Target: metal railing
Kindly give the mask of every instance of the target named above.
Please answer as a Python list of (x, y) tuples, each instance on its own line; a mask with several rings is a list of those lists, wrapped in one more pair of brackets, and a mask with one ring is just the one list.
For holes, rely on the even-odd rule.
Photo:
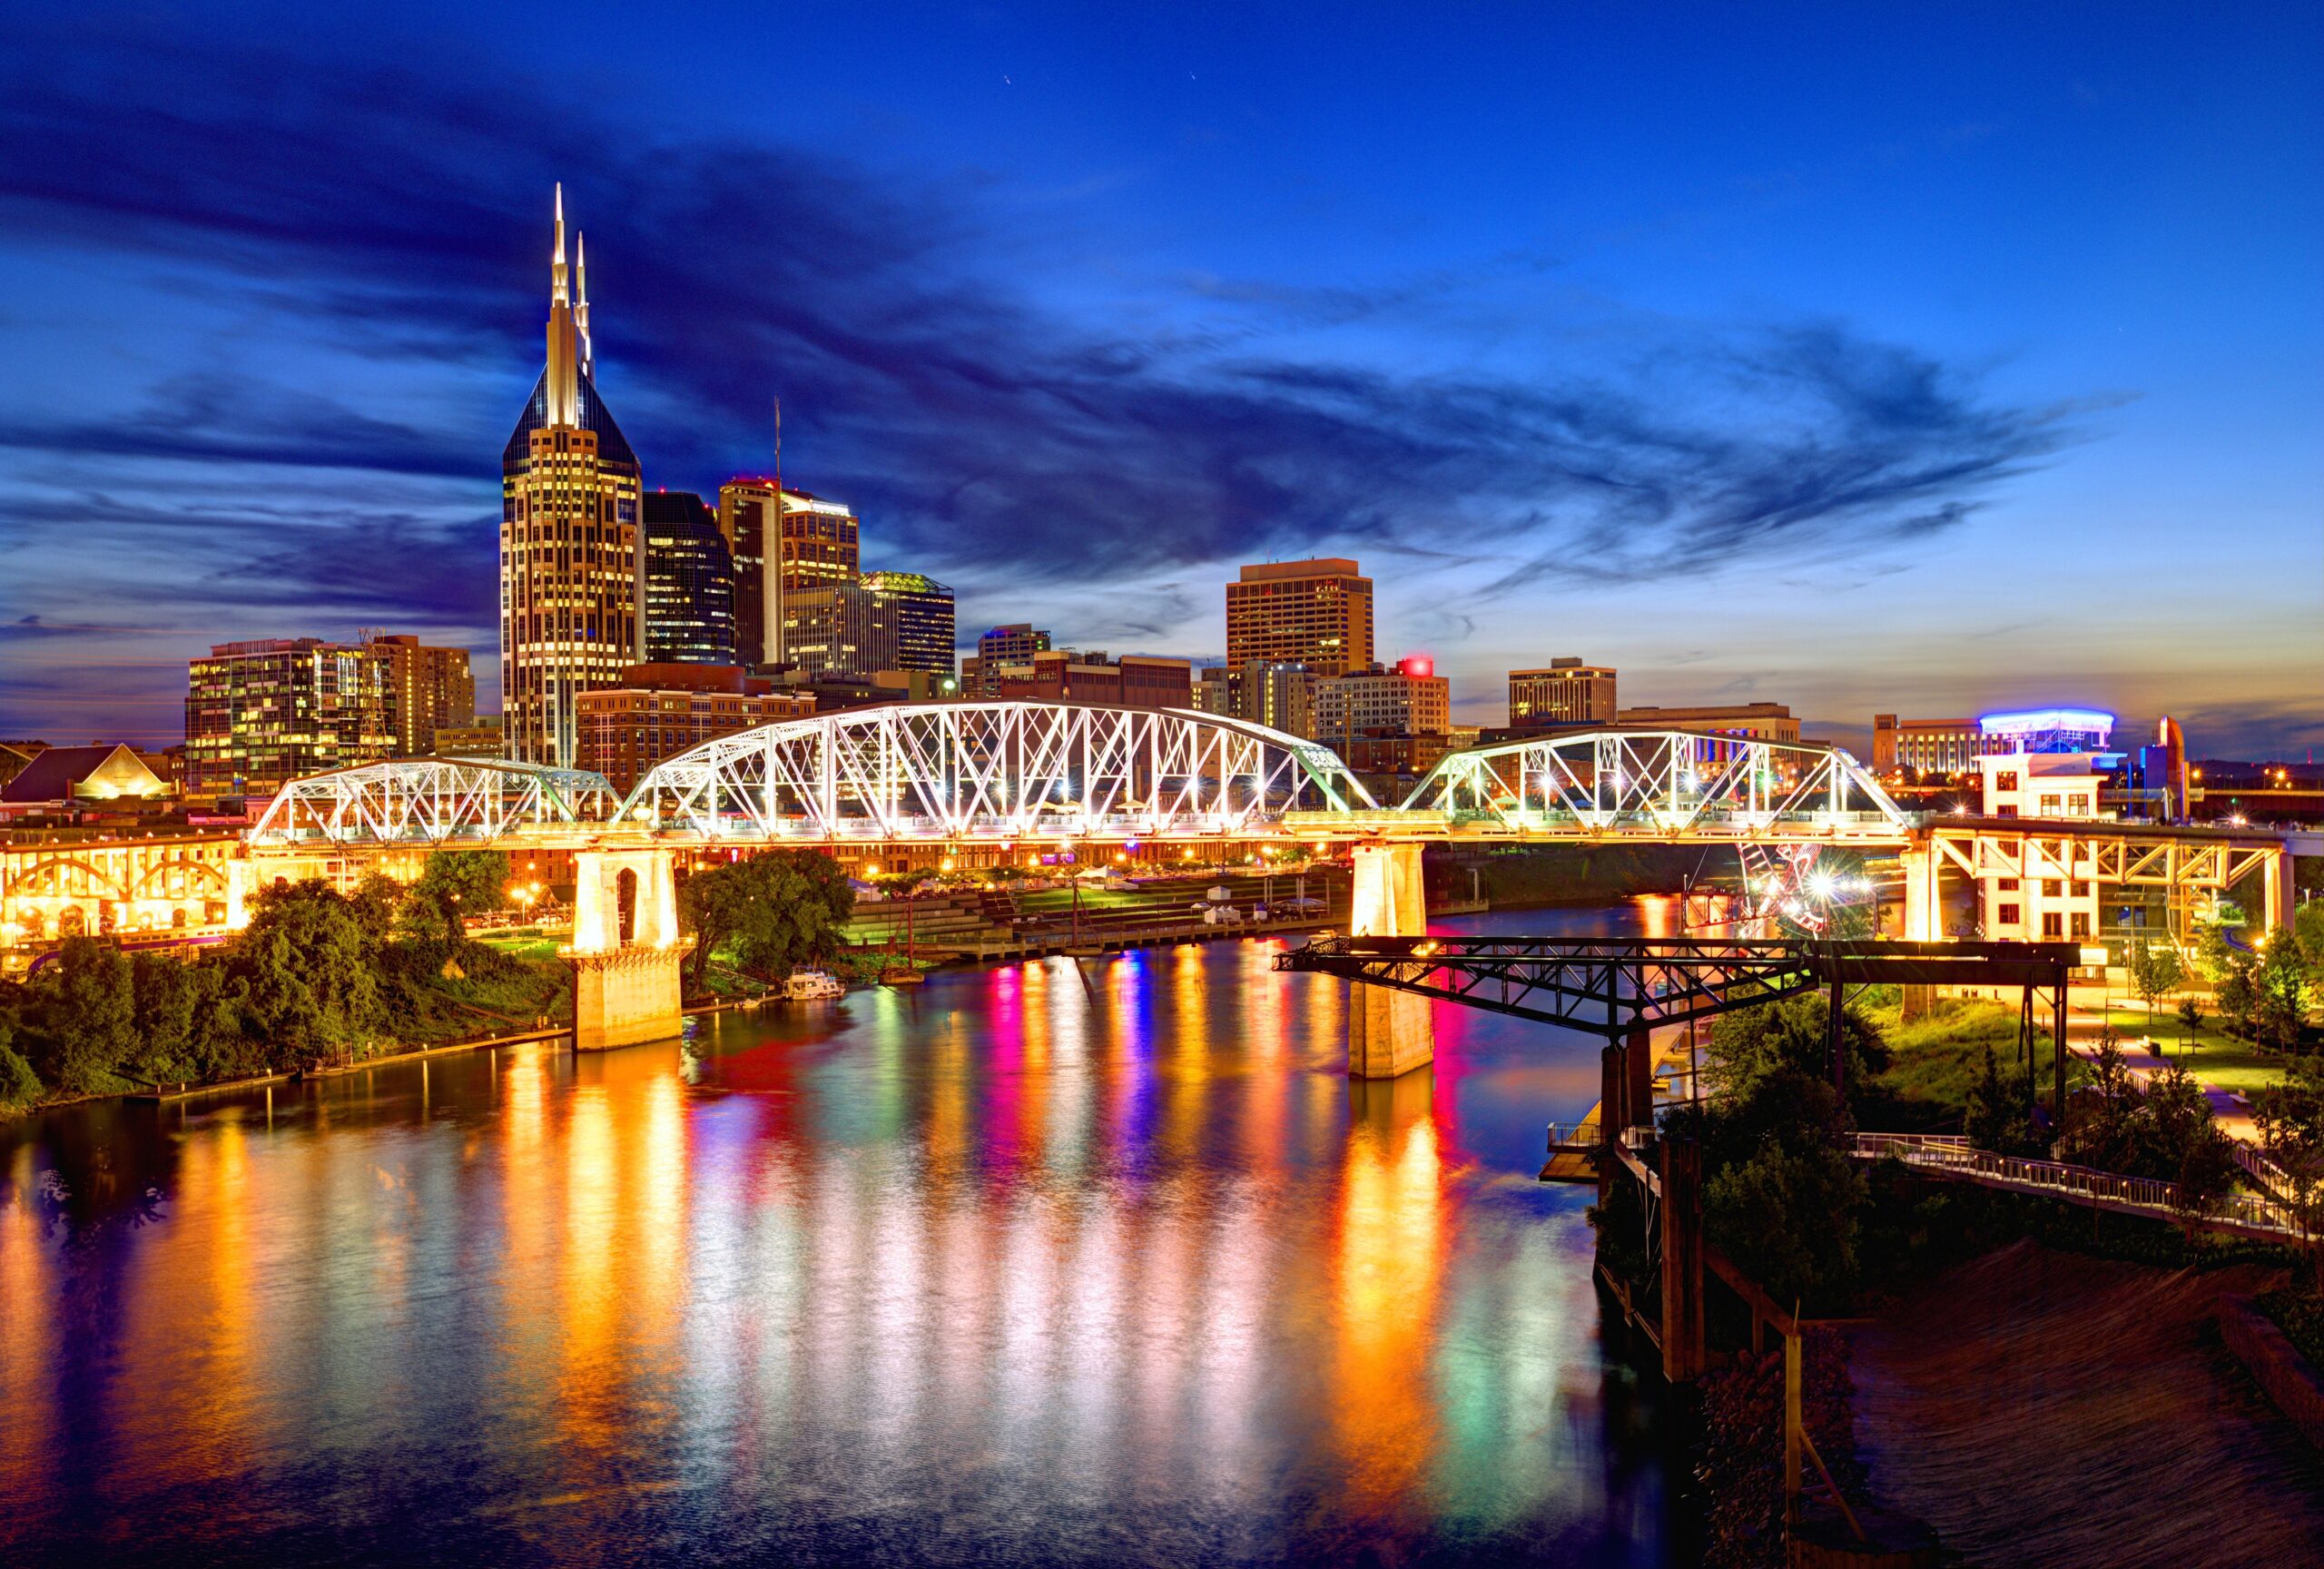
[(2177, 1184), (2115, 1174), (2071, 1164), (2004, 1156), (1974, 1148), (1966, 1140), (1955, 1136), (1859, 1133), (1849, 1136), (1849, 1154), (1859, 1159), (1897, 1158), (1915, 1169), (2014, 1190), (2055, 1195), (2122, 1210), (2297, 1238), (2305, 1236), (2291, 1208), (2270, 1198), (2233, 1194), (2194, 1208), (2182, 1205)]

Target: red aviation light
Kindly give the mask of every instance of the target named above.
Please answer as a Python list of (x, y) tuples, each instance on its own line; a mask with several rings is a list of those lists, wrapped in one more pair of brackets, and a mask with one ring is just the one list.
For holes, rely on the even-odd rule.
[(1433, 675), (1433, 664), (1432, 656), (1423, 654), (1406, 656), (1400, 663), (1398, 667), (1401, 674), (1410, 678), (1425, 678)]

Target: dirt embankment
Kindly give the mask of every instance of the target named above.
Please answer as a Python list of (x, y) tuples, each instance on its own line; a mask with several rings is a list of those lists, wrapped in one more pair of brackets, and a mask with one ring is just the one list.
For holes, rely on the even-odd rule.
[(2015, 1565), (2314, 1565), (2324, 1562), (2324, 1464), (2250, 1384), (2211, 1328), (2212, 1306), (2221, 1293), (2260, 1288), (2271, 1273), (2255, 1268), (2176, 1272), (2045, 1249), (2022, 1241), (1964, 1266), (1856, 1336), (1853, 1361), (1857, 1446), (1878, 1495), (1939, 1528), (1946, 1547), (1989, 1569)]

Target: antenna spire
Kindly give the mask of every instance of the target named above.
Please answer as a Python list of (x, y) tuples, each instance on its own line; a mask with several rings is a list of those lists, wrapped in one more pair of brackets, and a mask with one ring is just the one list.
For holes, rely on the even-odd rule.
[(585, 374), (594, 377), (594, 350), (590, 327), (586, 273), (586, 233), (576, 231), (575, 251), (576, 325), (579, 339), (580, 366)]
[(554, 231), (555, 238), (552, 263), (553, 303), (566, 303), (568, 299), (564, 213), (562, 201), (562, 188), (560, 181), (556, 186)]

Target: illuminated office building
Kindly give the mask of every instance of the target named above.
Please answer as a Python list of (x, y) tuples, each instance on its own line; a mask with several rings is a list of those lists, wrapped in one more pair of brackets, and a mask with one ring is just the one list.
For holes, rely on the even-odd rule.
[(570, 767), (576, 751), (577, 698), (586, 691), (614, 685), (645, 653), (645, 575), (638, 535), (641, 485), (638, 461), (596, 390), (585, 264), (578, 242), (569, 291), (560, 185), (557, 192), (546, 367), (504, 451), (500, 565), (500, 636), (502, 701), (507, 755), (517, 760)]
[(393, 756), (414, 757), (430, 755), (438, 730), (472, 725), (475, 717), (475, 686), (468, 648), (424, 646), (416, 636), (363, 633), (364, 646), (381, 660), (387, 727), (393, 738)]
[(242, 641), (213, 646), (208, 656), (189, 661), (183, 794), (196, 800), (272, 794), (292, 778), (394, 756), (398, 742), (389, 718), (388, 665), (376, 645), (330, 644), (312, 637)]
[(1251, 661), (1303, 665), (1324, 677), (1368, 667), (1374, 661), (1373, 586), (1351, 558), (1321, 558), (1242, 567), (1238, 581), (1226, 585), (1226, 665), (1238, 667)]
[(1616, 671), (1611, 667), (1587, 666), (1578, 657), (1554, 658), (1549, 666), (1508, 672), (1509, 724), (1512, 727), (1543, 727), (1563, 725), (1604, 725), (1616, 721)]
[(649, 663), (729, 666), (734, 663), (734, 587), (731, 556), (716, 517), (696, 494), (652, 490), (643, 497), (645, 585), (645, 639)]
[(770, 478), (737, 478), (720, 488), (718, 523), (733, 558), (736, 656), (746, 668), (788, 662), (780, 636), (785, 622), (784, 597), (790, 591), (838, 587), (853, 581), (860, 572), (859, 521), (846, 506), (792, 487), (780, 487)]
[(809, 680), (868, 677), (882, 671), (924, 671), (949, 675), (952, 672), (955, 617), (952, 590), (921, 574), (874, 571), (841, 583), (786, 590), (782, 602), (781, 645), (784, 661)]

